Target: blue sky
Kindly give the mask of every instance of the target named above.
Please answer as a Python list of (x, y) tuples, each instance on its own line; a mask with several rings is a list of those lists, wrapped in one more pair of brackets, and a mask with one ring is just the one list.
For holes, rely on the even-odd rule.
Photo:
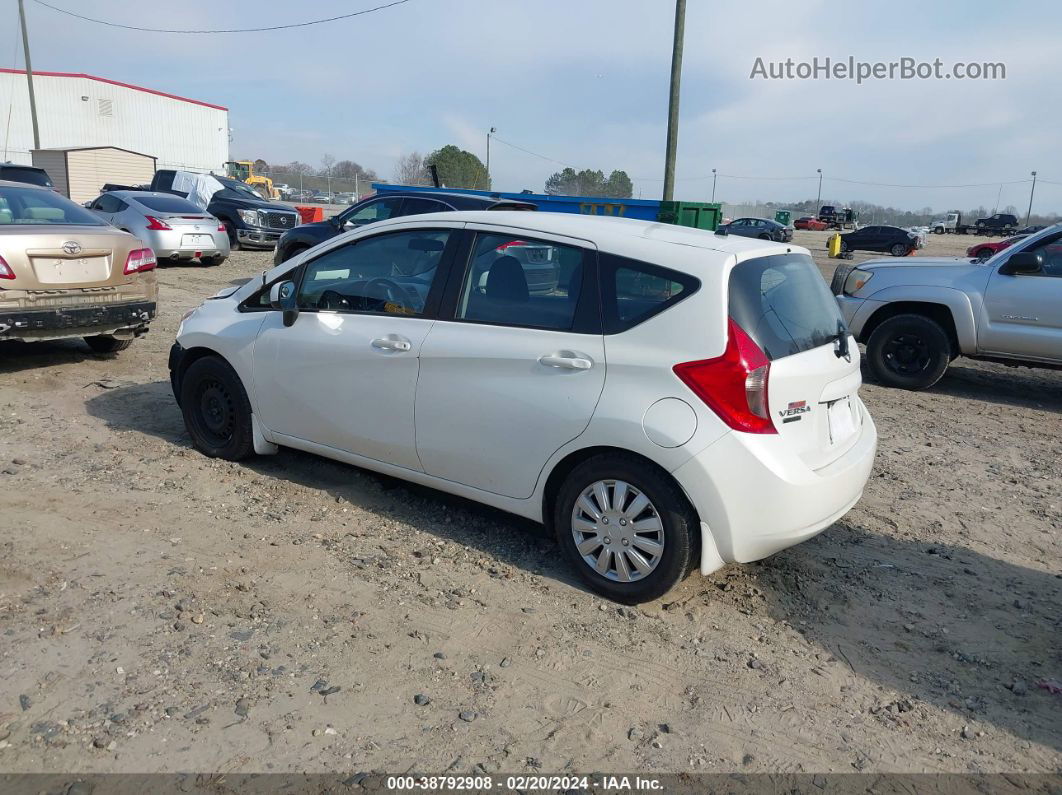
[[(337, 23), (261, 34), (184, 36), (123, 31), (74, 20), (27, 0), (35, 69), (85, 72), (226, 105), (234, 132), (232, 155), (317, 164), (325, 153), (358, 161), (390, 179), (398, 155), (454, 143), (484, 157), (486, 130), (496, 126), (498, 138), (579, 168), (624, 169), (635, 179), (635, 196), (660, 196), (674, 4), (668, 0), (412, 0), (401, 6)], [(908, 208), (995, 206), (1000, 182), (1026, 180), (1038, 169), (1035, 210), (1062, 212), (1062, 169), (1057, 156), (1062, 106), (1054, 89), (1062, 59), (1058, 40), (1062, 3), (839, 3), (835, 0), (728, 4), (690, 0), (687, 17), (676, 198), (706, 201), (711, 193), (711, 172), (757, 179), (718, 178), (717, 198), (731, 202), (815, 197), (817, 167), (824, 172), (823, 198), (889, 203)], [(126, 24), (213, 28), (296, 22), (373, 6), (379, 0), (318, 0), (310, 5), (276, 0), (186, 0), (178, 5), (140, 5), (121, 0), (53, 0), (55, 5)], [(1005, 81), (766, 81), (749, 79), (755, 60), (846, 58), (861, 60), (989, 61), (1006, 63)], [(496, 189), (541, 189), (546, 176), (563, 166), (498, 143), (491, 146), (491, 169)], [(999, 206), (1027, 207), (1029, 184), (1004, 185)], [(974, 188), (902, 188), (844, 183), (838, 179), (909, 185), (992, 184)], [(0, 66), (15, 58), (8, 24), (2, 24)], [(16, 0), (5, 0), (0, 17), (15, 23)]]

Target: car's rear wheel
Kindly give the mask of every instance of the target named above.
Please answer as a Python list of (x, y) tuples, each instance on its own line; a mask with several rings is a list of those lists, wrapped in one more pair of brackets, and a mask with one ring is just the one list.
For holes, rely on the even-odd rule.
[(87, 336), (83, 339), (94, 352), (103, 354), (116, 353), (126, 349), (132, 344), (132, 339), (120, 339), (110, 335), (98, 335), (96, 336)]
[(196, 448), (205, 455), (235, 461), (245, 457), (253, 451), (251, 419), (252, 410), (247, 395), (237, 374), (228, 363), (216, 356), (208, 356), (193, 362), (181, 378), (181, 407), (187, 429)]
[(868, 367), (876, 380), (888, 386), (912, 390), (925, 389), (937, 383), (945, 372), (952, 357), (951, 343), (945, 330), (934, 320), (923, 315), (905, 314), (886, 319), (872, 332), (867, 342), (866, 355)]
[(906, 256), (910, 249), (909, 247), (903, 244), (897, 243), (891, 246), (890, 250), (891, 256), (898, 257)]
[(634, 604), (659, 598), (684, 578), (698, 562), (699, 542), (699, 522), (685, 495), (667, 475), (636, 457), (617, 453), (596, 456), (577, 466), (566, 478), (553, 505), (554, 523), (559, 543), (581, 579), (593, 590), (618, 602)]

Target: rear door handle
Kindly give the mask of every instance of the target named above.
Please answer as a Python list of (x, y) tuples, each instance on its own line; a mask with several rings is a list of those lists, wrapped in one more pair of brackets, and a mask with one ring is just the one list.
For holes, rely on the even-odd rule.
[(373, 347), (381, 350), (403, 352), (411, 350), (412, 346), (410, 340), (394, 335), (389, 335), (391, 336), (373, 339), (371, 343)]
[(545, 366), (562, 369), (579, 370), (588, 370), (592, 368), (593, 363), (590, 359), (575, 355), (567, 355), (554, 354), (542, 356), (538, 359), (539, 363)]

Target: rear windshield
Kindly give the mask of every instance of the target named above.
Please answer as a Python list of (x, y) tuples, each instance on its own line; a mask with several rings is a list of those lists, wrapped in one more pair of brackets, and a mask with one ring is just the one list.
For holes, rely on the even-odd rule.
[(0, 188), (0, 230), (7, 225), (69, 225), (102, 226), (106, 225), (98, 216), (70, 200), (52, 191), (38, 188), (16, 188), (4, 186)]
[(135, 201), (157, 212), (172, 213), (194, 213), (198, 215), (202, 215), (202, 210), (187, 200), (174, 196), (135, 196)]
[(824, 345), (832, 341), (844, 326), (838, 305), (809, 255), (791, 253), (747, 260), (737, 265), (731, 273), (729, 285), (729, 312), (734, 321), (747, 332), (772, 361)]
[(45, 171), (34, 168), (22, 168), (9, 166), (5, 166), (0, 169), (0, 178), (12, 181), (21, 182), (46, 187), (53, 187), (53, 184)]

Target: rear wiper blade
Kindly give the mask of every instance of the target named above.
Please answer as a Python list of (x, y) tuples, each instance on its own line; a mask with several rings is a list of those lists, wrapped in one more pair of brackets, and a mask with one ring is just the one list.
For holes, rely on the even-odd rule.
[(835, 351), (835, 355), (839, 358), (844, 358), (851, 362), (851, 357), (849, 347), (849, 332), (846, 326), (842, 320), (838, 320), (837, 332), (829, 339), (836, 344)]

